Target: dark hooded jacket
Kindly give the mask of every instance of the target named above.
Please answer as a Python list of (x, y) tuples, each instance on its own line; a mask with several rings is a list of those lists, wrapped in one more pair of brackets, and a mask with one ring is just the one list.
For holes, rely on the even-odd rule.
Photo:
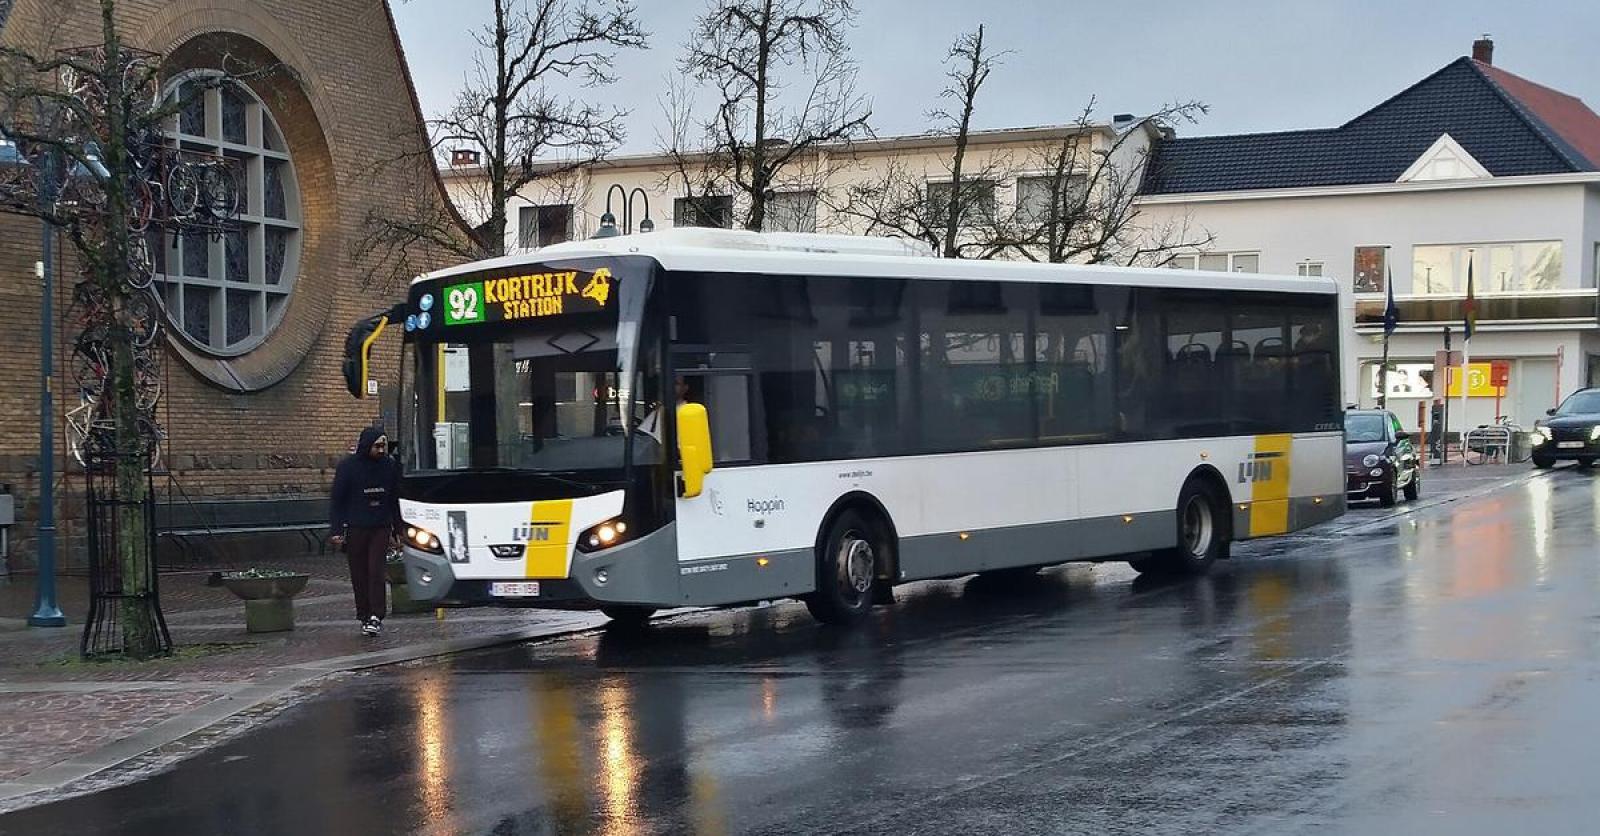
[(342, 460), (336, 470), (330, 497), (330, 522), (333, 533), (342, 534), (348, 528), (388, 528), (398, 531), (400, 527), (399, 499), (398, 494), (400, 472), (398, 463), (388, 455), (374, 460), (369, 454), (373, 444), (386, 433), (380, 428), (372, 427), (361, 432), (355, 453)]

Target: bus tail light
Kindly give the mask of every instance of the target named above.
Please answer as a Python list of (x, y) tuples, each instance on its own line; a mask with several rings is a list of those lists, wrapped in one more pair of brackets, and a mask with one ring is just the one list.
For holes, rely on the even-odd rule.
[(585, 552), (593, 552), (612, 547), (626, 541), (630, 532), (630, 528), (627, 522), (619, 517), (601, 523), (586, 530), (579, 536), (576, 545), (579, 550)]

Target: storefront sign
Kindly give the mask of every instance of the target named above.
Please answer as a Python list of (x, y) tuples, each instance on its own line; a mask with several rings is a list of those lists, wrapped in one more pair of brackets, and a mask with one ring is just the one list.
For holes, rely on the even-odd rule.
[(611, 297), (611, 271), (605, 267), (590, 273), (575, 271), (548, 272), (473, 281), (447, 286), (442, 291), (444, 306), (444, 325), (449, 326), (500, 322), (593, 312), (604, 309)]
[[(1478, 397), (1493, 398), (1504, 393), (1504, 387), (1498, 388), (1494, 385), (1494, 362), (1471, 362), (1465, 369), (1468, 385), (1468, 397)], [(1447, 397), (1459, 398), (1461, 394), (1461, 369), (1452, 371)], [(1509, 369), (1506, 369), (1506, 381), (1509, 385)]]

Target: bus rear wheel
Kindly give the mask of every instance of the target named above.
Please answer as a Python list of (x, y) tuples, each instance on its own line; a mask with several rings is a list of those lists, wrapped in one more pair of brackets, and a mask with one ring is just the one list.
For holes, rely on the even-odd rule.
[(1228, 548), (1227, 533), (1221, 517), (1221, 509), (1227, 507), (1204, 482), (1192, 478), (1181, 491), (1177, 508), (1178, 546), (1153, 553), (1149, 556), (1131, 560), (1130, 565), (1140, 573), (1161, 572), (1198, 575), (1207, 572), (1215, 561), (1225, 556)]
[(620, 605), (602, 605), (599, 610), (611, 620), (610, 626), (622, 628), (637, 628), (646, 625), (657, 610), (652, 606)]
[(824, 536), (818, 556), (816, 589), (803, 599), (812, 616), (822, 623), (845, 625), (859, 622), (868, 614), (875, 600), (876, 572), (878, 559), (889, 547), (880, 528), (855, 509), (846, 509), (835, 517)]

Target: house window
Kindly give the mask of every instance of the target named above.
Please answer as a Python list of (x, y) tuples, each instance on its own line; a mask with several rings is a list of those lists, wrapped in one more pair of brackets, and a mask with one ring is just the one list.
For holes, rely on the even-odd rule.
[(1468, 270), (1470, 264), (1475, 294), (1515, 293), (1552, 290), (1560, 288), (1563, 265), (1562, 243), (1558, 241), (1537, 241), (1473, 244), (1426, 245), (1413, 247), (1413, 293), (1419, 295), (1465, 295)]
[(1215, 253), (1183, 254), (1173, 257), (1167, 266), (1174, 269), (1181, 269), (1223, 272), (1259, 273), (1259, 252), (1240, 252), (1238, 253)]
[(1297, 274), (1302, 277), (1319, 277), (1323, 276), (1323, 268), (1324, 266), (1322, 262), (1308, 262), (1297, 264)]
[(285, 139), (270, 111), (248, 87), (237, 83), (208, 86), (214, 72), (199, 71), (181, 76), (166, 90), (169, 104), (185, 103), (164, 126), (167, 140), (195, 160), (227, 158), (232, 172), (238, 211), (231, 228), (219, 233), (189, 232), (179, 235), (149, 231), (156, 281), (175, 331), (208, 354), (238, 356), (261, 344), (282, 319), (298, 272), (302, 237), (300, 193)]
[[(1016, 212), (1018, 221), (1030, 225), (1048, 224), (1050, 216), (1052, 184), (1056, 181), (1052, 176), (1024, 176), (1017, 179), (1016, 192)], [(1063, 185), (1058, 223), (1082, 214), (1081, 206), (1087, 194), (1088, 182), (1086, 175), (1076, 174), (1067, 177)]]
[(778, 192), (771, 195), (766, 204), (766, 215), (763, 225), (764, 231), (813, 233), (817, 228), (817, 196), (815, 191), (797, 191), (795, 192)]
[(1353, 275), (1353, 291), (1358, 294), (1380, 294), (1385, 293), (1387, 248), (1382, 246), (1357, 246), (1355, 250)]
[[(960, 215), (957, 225), (964, 227), (992, 221), (995, 216), (995, 182), (983, 180), (968, 180), (963, 182)], [(930, 222), (937, 227), (943, 225), (943, 219), (947, 218), (952, 197), (954, 193), (954, 184), (948, 181), (927, 183), (927, 199)]]
[(518, 221), (518, 247), (525, 249), (547, 246), (571, 240), (571, 227), (573, 208), (571, 204), (541, 206), (524, 206), (519, 208)]
[(706, 196), (677, 198), (674, 203), (674, 225), (680, 227), (700, 227), (733, 228), (733, 200), (731, 196), (723, 195), (704, 195)]

